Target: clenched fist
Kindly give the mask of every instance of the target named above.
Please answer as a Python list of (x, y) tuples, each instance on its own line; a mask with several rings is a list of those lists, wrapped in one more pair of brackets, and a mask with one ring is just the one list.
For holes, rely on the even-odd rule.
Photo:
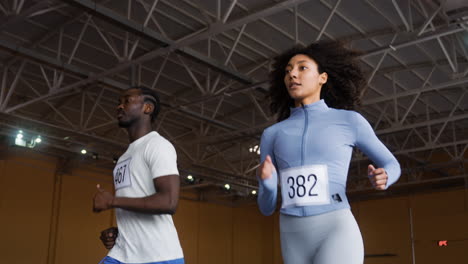
[(371, 164), (369, 164), (368, 169), (368, 176), (371, 183), (373, 187), (377, 190), (385, 190), (387, 184), (388, 178), (388, 176), (386, 172), (383, 168), (377, 168), (377, 169)]
[(260, 165), (257, 169), (257, 177), (258, 177), (263, 180), (265, 180), (271, 178), (272, 174), (275, 170), (275, 168), (269, 155), (267, 155), (265, 159)]
[(98, 183), (97, 187), (97, 191), (94, 197), (93, 202), (93, 211), (97, 213), (106, 210), (111, 209), (114, 197), (111, 193), (101, 188), (101, 187)]
[(116, 238), (117, 238), (118, 234), (118, 228), (116, 227), (112, 227), (107, 229), (106, 229), (101, 232), (100, 240), (101, 240), (106, 249), (110, 249), (114, 246)]

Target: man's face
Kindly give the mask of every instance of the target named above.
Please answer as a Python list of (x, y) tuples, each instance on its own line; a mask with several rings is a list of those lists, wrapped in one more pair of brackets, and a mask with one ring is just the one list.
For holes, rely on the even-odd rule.
[(119, 126), (125, 128), (129, 127), (141, 118), (143, 117), (144, 113), (144, 99), (141, 95), (139, 89), (130, 89), (123, 92), (120, 97), (117, 108), (117, 117)]

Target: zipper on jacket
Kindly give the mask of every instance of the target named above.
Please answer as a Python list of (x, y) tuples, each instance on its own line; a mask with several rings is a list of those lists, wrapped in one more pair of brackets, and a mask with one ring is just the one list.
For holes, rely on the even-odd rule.
[(302, 110), (303, 108), (305, 118), (304, 123), (304, 128), (302, 138), (302, 145), (301, 162), (301, 166), (304, 166), (305, 160), (305, 155), (306, 147), (305, 140), (308, 127), (308, 114), (307, 110), (304, 105), (303, 103), (302, 105)]
[[(304, 112), (304, 128), (302, 138), (302, 145), (301, 162), (301, 166), (304, 166), (305, 162), (305, 158), (306, 144), (306, 138), (308, 127), (308, 114), (307, 110), (304, 105), (305, 104), (302, 104), (302, 108)], [(306, 215), (305, 210), (305, 206), (302, 206), (301, 210), (302, 212), (302, 216), (304, 216)]]

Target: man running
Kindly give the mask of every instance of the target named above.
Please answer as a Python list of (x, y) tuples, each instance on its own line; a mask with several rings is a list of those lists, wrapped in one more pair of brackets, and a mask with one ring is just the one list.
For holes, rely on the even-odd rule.
[(114, 176), (115, 195), (101, 188), (98, 183), (93, 207), (94, 213), (115, 208), (118, 229), (111, 229), (101, 237), (107, 248), (111, 248), (108, 254), (100, 263), (107, 264), (134, 263), (157, 264), (184, 264), (183, 254), (175, 227), (171, 215), (175, 213), (178, 204), (179, 188), (179, 178), (176, 159), (176, 151), (171, 143), (152, 129), (152, 123), (157, 117), (160, 107), (159, 98), (154, 91), (144, 87), (132, 87), (121, 94), (117, 108), (117, 117), (119, 125), (127, 130), (130, 143), (127, 150), (119, 159), (113, 172)]

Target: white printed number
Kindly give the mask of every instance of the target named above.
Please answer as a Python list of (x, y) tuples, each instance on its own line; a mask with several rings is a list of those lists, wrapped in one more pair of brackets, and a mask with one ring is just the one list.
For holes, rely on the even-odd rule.
[(131, 186), (130, 169), (130, 162), (131, 158), (121, 162), (117, 164), (117, 165), (114, 169), (114, 181), (115, 189), (119, 189), (125, 187)]

